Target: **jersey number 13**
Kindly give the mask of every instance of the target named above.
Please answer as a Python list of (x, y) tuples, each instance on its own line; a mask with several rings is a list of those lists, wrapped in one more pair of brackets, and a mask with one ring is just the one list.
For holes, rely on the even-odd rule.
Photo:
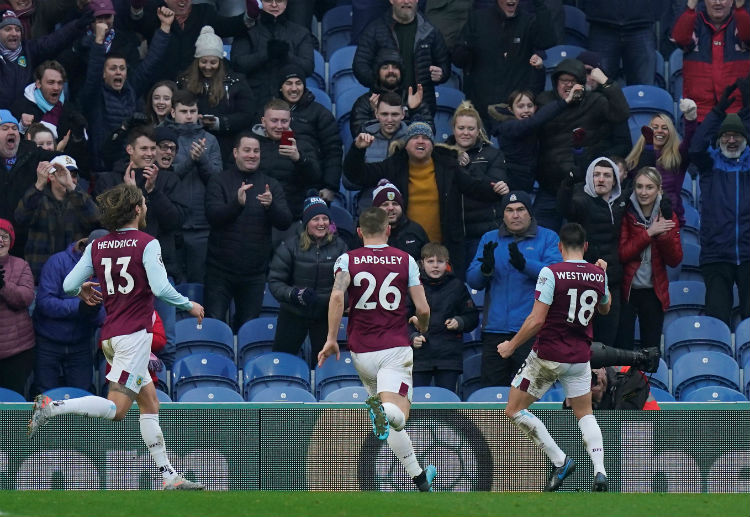
[[(125, 281), (125, 285), (121, 285), (118, 281), (117, 291), (122, 294), (128, 294), (134, 289), (134, 279), (127, 271), (127, 270), (131, 257), (127, 256), (117, 258), (115, 265), (120, 266), (119, 279)], [(112, 276), (112, 259), (108, 257), (103, 257), (100, 262), (104, 268), (104, 273), (107, 293), (112, 296), (115, 292), (115, 287)]]

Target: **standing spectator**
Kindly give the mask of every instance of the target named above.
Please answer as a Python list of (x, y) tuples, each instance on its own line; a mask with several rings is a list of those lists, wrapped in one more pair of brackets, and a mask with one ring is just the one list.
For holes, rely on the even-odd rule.
[(188, 91), (197, 97), (199, 121), (205, 129), (215, 135), (219, 141), (224, 164), (231, 163), (232, 145), (236, 136), (241, 130), (251, 127), (254, 119), (254, 104), (251, 91), (244, 77), (229, 70), (229, 63), (223, 58), (224, 54), (223, 43), (210, 26), (204, 26), (195, 44), (195, 58), (177, 82), (179, 87)]
[(447, 48), (451, 49), (458, 40), (460, 32), (467, 20), (474, 4), (474, 0), (425, 0), (424, 14), (430, 21), (441, 33), (445, 41)]
[(23, 33), (27, 35), (27, 39), (37, 39), (54, 31), (57, 24), (72, 13), (79, 15), (80, 11), (86, 11), (89, 1), (67, 0), (48, 1), (40, 0), (0, 0), (0, 10), (5, 9), (14, 11), (22, 24)]
[(733, 302), (733, 284), (738, 286), (740, 314), (743, 319), (750, 317), (750, 205), (747, 201), (750, 197), (750, 150), (747, 146), (750, 104), (748, 100), (750, 86), (745, 79), (736, 83), (742, 97), (743, 109), (737, 114), (724, 114), (732, 101), (730, 95), (734, 89), (730, 84), (717, 105), (710, 111), (698, 129), (690, 149), (690, 156), (700, 172), (701, 210), (700, 238), (701, 242), (700, 265), (706, 287), (706, 314), (718, 318), (729, 325)]
[(270, 265), (268, 287), (281, 306), (277, 322), (273, 350), (296, 355), (309, 333), (311, 346), (311, 368), (315, 363), (328, 335), (328, 302), (333, 284), (332, 270), (335, 260), (348, 249), (344, 241), (334, 233), (331, 227), (330, 212), (324, 200), (319, 197), (310, 197), (305, 200), (302, 220), (303, 226), (302, 232), (295, 238), (283, 241), (276, 250)]
[(421, 250), (429, 241), (426, 233), (420, 224), (411, 220), (403, 212), (403, 198), (398, 188), (386, 179), (381, 179), (372, 194), (372, 205), (381, 208), (386, 212), (390, 230), (388, 237), (388, 245), (406, 252), (417, 261), (421, 260)]
[(18, 225), (27, 231), (28, 237), (25, 246), (25, 255), (37, 283), (43, 266), (51, 255), (64, 250), (70, 242), (83, 238), (100, 223), (96, 204), (89, 194), (77, 188), (74, 178), (78, 173), (78, 167), (74, 159), (67, 155), (59, 155), (49, 162), (43, 161), (37, 165), (37, 181), (24, 195), (15, 211), (15, 218)]
[[(447, 145), (455, 146), (459, 151), (459, 164), (474, 178), (488, 182), (495, 182), (500, 185), (499, 194), (504, 195), (508, 193), (506, 165), (503, 153), (491, 145), (480, 116), (470, 101), (463, 101), (454, 112), (451, 123), (453, 133), (446, 141)], [(492, 203), (477, 200), (464, 194), (462, 201), (465, 230), (465, 257), (473, 257), (480, 239), (486, 232), (496, 228), (500, 217), (499, 200)]]
[(26, 396), (25, 386), (34, 366), (35, 352), (35, 338), (29, 309), (34, 299), (34, 280), (29, 264), (21, 258), (10, 256), (9, 251), (14, 247), (15, 233), (12, 223), (5, 219), (0, 219), (0, 321), (4, 327), (0, 339), (0, 386), (17, 392)]
[(162, 123), (171, 113), (173, 108), (172, 99), (178, 88), (176, 84), (170, 80), (165, 80), (154, 83), (145, 98), (145, 112), (149, 123), (155, 127)]
[(421, 249), (421, 280), (430, 309), (430, 323), (426, 333), (420, 333), (415, 326), (410, 325), (410, 338), (414, 351), (414, 370), (413, 374), (414, 386), (430, 386), (433, 381), (435, 386), (456, 391), (458, 378), (463, 369), (463, 332), (469, 332), (475, 329), (479, 320), (478, 311), (465, 284), (449, 271), (449, 257), (447, 248), (437, 243), (428, 243)]
[[(676, 21), (672, 33), (672, 38), (683, 51), (683, 96), (694, 100), (698, 107), (697, 120), (701, 123), (717, 102), (725, 88), (750, 73), (750, 14), (743, 7), (746, 0), (736, 0), (734, 8), (732, 0), (710, 0), (698, 5), (698, 0), (688, 0), (685, 10)], [(724, 110), (733, 113), (739, 111), (741, 104), (738, 100)]]
[(642, 84), (647, 85), (654, 85), (656, 44), (655, 25), (655, 4), (650, 0), (636, 0), (625, 2), (618, 0), (586, 0), (583, 7), (590, 25), (587, 47), (601, 55), (601, 67), (608, 77), (618, 78), (621, 61), (623, 75), (628, 85)]
[(522, 191), (512, 191), (503, 198), (502, 209), (503, 219), (499, 229), (485, 233), (478, 245), (477, 252), (467, 271), (467, 283), (472, 288), (485, 291), (485, 315), (482, 325), (482, 349), (481, 386), (508, 386), (531, 349), (533, 339), (525, 343), (509, 358), (505, 359), (497, 354), (497, 343), (513, 337), (521, 327), (534, 302), (534, 291), (537, 277), (542, 268), (560, 260), (561, 256), (557, 246), (559, 241), (556, 233), (538, 225), (533, 215), (530, 196)]
[(698, 126), (696, 103), (689, 99), (681, 99), (679, 105), (684, 117), (684, 128), (685, 138), (681, 140), (680, 136), (670, 118), (667, 114), (658, 114), (653, 117), (648, 126), (642, 127), (642, 134), (626, 158), (628, 170), (638, 170), (646, 165), (654, 167), (660, 172), (663, 183), (662, 187), (664, 194), (668, 197), (677, 216), (681, 227), (685, 224), (684, 209), (680, 193), (688, 166), (690, 164), (688, 152), (692, 138)]
[(452, 62), (464, 70), (465, 92), (474, 104), (485, 123), (489, 125), (488, 105), (500, 99), (505, 99), (515, 90), (531, 90), (537, 92), (543, 88), (544, 73), (531, 64), (536, 51), (554, 46), (556, 41), (550, 14), (543, 0), (534, 0), (535, 16), (519, 11), (519, 2), (515, 0), (497, 0), (497, 4), (489, 8), (472, 11), (458, 38), (456, 46), (452, 50)]
[(234, 40), (231, 53), (231, 63), (236, 71), (245, 74), (253, 94), (255, 104), (254, 113), (260, 114), (267, 101), (276, 95), (278, 69), (287, 64), (292, 63), (301, 67), (306, 77), (312, 75), (314, 68), (314, 48), (313, 37), (308, 28), (289, 21), (285, 12), (288, 4), (286, 0), (271, 2), (263, 2), (262, 10), (256, 24)]
[(371, 88), (375, 85), (378, 74), (377, 62), (380, 49), (387, 48), (398, 50), (402, 60), (401, 75), (402, 88), (416, 92), (420, 84), (423, 90), (423, 100), (433, 117), (436, 110), (435, 86), (450, 79), (451, 70), (449, 53), (442, 36), (438, 30), (417, 12), (417, 2), (410, 0), (391, 0), (392, 8), (383, 15), (373, 20), (360, 34), (353, 62), (354, 75), (360, 83), (367, 87)]
[(641, 343), (646, 347), (658, 346), (661, 339), (664, 314), (670, 304), (666, 266), (675, 267), (682, 261), (682, 251), (679, 234), (679, 225), (668, 198), (663, 196), (661, 176), (655, 167), (644, 167), (636, 173), (633, 180), (634, 188), (622, 222), (619, 249), (619, 257), (624, 269), (622, 289), (624, 303), (621, 309), (620, 327), (618, 331), (618, 348), (633, 349), (634, 331), (636, 317), (639, 321)]
[[(101, 303), (90, 306), (77, 297), (65, 294), (62, 288), (63, 280), (80, 259), (87, 245), (96, 239), (104, 236), (109, 232), (101, 229), (93, 230), (89, 235), (70, 244), (67, 249), (54, 254), (42, 267), (33, 315), (33, 320), (36, 342), (35, 386), (38, 391), (43, 392), (61, 386), (69, 386), (87, 390), (91, 389), (94, 364), (93, 359), (93, 341), (95, 330), (103, 323), (105, 314)], [(62, 368), (63, 384), (59, 382), (59, 373)]]
[(209, 236), (205, 279), (204, 283), (206, 310), (209, 317), (225, 320), (231, 299), (235, 300), (236, 312), (232, 326), (235, 332), (247, 321), (258, 316), (261, 308), (267, 268), (272, 251), (271, 242), (271, 229), (286, 230), (292, 222), (292, 217), (286, 202), (283, 188), (277, 180), (260, 170), (261, 156), (261, 146), (255, 134), (247, 132), (239, 135), (234, 151), (235, 165), (210, 179), (206, 194), (206, 215), (211, 228)]
[(287, 64), (280, 71), (280, 83), (278, 96), (289, 104), (291, 118), (290, 127), (293, 131), (296, 139), (305, 141), (314, 151), (313, 159), (319, 164), (322, 174), (320, 194), (329, 204), (334, 198), (335, 194), (339, 192), (342, 172), (342, 141), (339, 135), (337, 122), (330, 111), (315, 100), (314, 94), (305, 88), (305, 78), (304, 71), (298, 66), (294, 64)]

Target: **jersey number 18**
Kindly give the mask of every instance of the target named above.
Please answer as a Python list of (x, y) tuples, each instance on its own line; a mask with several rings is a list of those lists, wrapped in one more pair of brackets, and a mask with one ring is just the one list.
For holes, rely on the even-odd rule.
[(571, 324), (577, 320), (582, 326), (587, 326), (593, 316), (598, 297), (596, 291), (590, 289), (586, 290), (578, 298), (578, 289), (570, 289), (566, 292), (570, 298), (570, 302), (567, 321)]

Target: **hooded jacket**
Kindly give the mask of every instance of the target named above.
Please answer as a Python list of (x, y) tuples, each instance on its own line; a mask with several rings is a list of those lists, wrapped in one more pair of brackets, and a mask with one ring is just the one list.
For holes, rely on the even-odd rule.
[(0, 290), (0, 325), (3, 331), (0, 335), (0, 360), (16, 355), (35, 346), (34, 332), (30, 315), (28, 310), (34, 299), (34, 279), (29, 264), (23, 259), (9, 255), (0, 257), (0, 267), (3, 267), (5, 284)]

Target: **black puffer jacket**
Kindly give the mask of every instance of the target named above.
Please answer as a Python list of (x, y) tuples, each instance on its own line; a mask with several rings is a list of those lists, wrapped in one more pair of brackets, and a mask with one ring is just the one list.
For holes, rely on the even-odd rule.
[(408, 253), (417, 261), (421, 260), (421, 248), (430, 241), (425, 231), (420, 224), (407, 218), (404, 214), (399, 221), (391, 227), (391, 232), (388, 241), (388, 245), (399, 249)]
[[(207, 186), (206, 199), (206, 216), (211, 227), (208, 240), (207, 265), (240, 278), (250, 277), (265, 273), (272, 253), (271, 234), (272, 227), (281, 230), (287, 229), (292, 221), (283, 189), (277, 180), (261, 172), (246, 173), (241, 171), (235, 166), (211, 177)], [(268, 184), (273, 197), (272, 203), (268, 209), (264, 208), (255, 197), (265, 191), (265, 184)], [(237, 191), (244, 181), (254, 186), (246, 191), (246, 204), (242, 207), (237, 198)]]
[(654, 10), (659, 5), (650, 0), (630, 0), (626, 2), (619, 0), (584, 0), (582, 8), (589, 23), (602, 24), (614, 29), (629, 29), (629, 30), (651, 26), (655, 23), (657, 17)]
[[(334, 263), (339, 256), (346, 252), (348, 248), (342, 239), (334, 235), (333, 241), (324, 240), (305, 250), (301, 249), (299, 236), (289, 242), (283, 241), (276, 250), (270, 265), (268, 277), (268, 285), (272, 294), (280, 303), (284, 309), (298, 315), (313, 318), (325, 317), (334, 279), (332, 272)], [(311, 306), (301, 306), (290, 303), (293, 288), (295, 288), (312, 288), (318, 296), (316, 302)]]
[[(443, 70), (442, 79), (438, 84), (445, 82), (450, 78), (451, 71), (450, 56), (442, 36), (439, 31), (419, 14), (417, 14), (417, 28), (414, 49), (414, 61), (415, 67), (414, 74), (417, 84), (422, 84), (424, 93), (423, 102), (428, 105), (431, 115), (435, 113), (436, 107), (435, 86), (430, 77), (429, 66), (438, 66)], [(353, 63), (353, 71), (358, 81), (365, 86), (371, 88), (375, 86), (377, 77), (374, 70), (378, 52), (382, 48), (398, 49), (398, 44), (394, 30), (395, 21), (392, 16), (390, 8), (384, 15), (372, 21), (359, 36), (358, 44)], [(408, 90), (408, 84), (402, 86)]]
[[(479, 313), (463, 281), (462, 281), (449, 272), (438, 279), (433, 279), (422, 272), (421, 279), (430, 308), (430, 319), (427, 339), (421, 348), (414, 348), (414, 371), (428, 371), (436, 369), (463, 371), (463, 332), (473, 331), (479, 323)], [(450, 318), (455, 318), (459, 324), (458, 330), (448, 330), (445, 325), (445, 321)], [(420, 333), (410, 324), (410, 338), (412, 339)]]

